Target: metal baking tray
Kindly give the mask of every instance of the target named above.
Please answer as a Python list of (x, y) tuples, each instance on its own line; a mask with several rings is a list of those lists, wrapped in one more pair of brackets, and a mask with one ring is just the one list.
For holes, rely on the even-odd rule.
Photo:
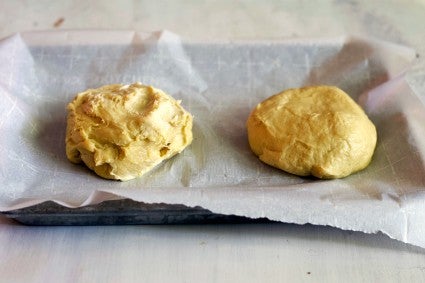
[(253, 219), (241, 216), (231, 215), (216, 214), (206, 209), (199, 207), (190, 207), (178, 204), (151, 204), (138, 202), (128, 199), (120, 200), (106, 201), (99, 204), (86, 206), (77, 208), (68, 208), (51, 201), (20, 209), (3, 212), (1, 214), (22, 224), (29, 225), (45, 226), (60, 225), (68, 226), (73, 225), (127, 225), (162, 224), (203, 224), (226, 223), (247, 223), (272, 222), (265, 218)]

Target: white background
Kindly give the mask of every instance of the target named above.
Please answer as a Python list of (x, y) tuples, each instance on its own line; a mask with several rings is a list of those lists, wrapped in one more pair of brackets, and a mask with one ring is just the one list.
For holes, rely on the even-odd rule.
[[(397, 242), (382, 235), (368, 235), (324, 227), (277, 224), (174, 226), (57, 227), (25, 227), (0, 217), (0, 282), (342, 282), (425, 282), (425, 250)], [(350, 34), (367, 35), (414, 47), (419, 53), (416, 77), (423, 77), (422, 58), (425, 54), (425, 1), (187, 1), (22, 1), (2, 0), (0, 4), (0, 38), (21, 31), (55, 29), (125, 29), (147, 31), (168, 29), (187, 39), (205, 40), (228, 39), (258, 39), (300, 37), (328, 37)]]

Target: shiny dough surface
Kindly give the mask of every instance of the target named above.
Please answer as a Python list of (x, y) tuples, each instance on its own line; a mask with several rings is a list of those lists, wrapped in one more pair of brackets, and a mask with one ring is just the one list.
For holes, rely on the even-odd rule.
[(181, 107), (180, 102), (158, 89), (138, 83), (128, 85), (115, 84), (104, 86), (79, 93), (67, 107), (68, 113), (66, 139), (66, 153), (69, 160), (74, 163), (83, 162), (98, 175), (108, 179), (129, 180), (140, 176), (147, 172), (163, 161), (179, 153), (192, 142), (192, 116)]
[(374, 152), (377, 140), (376, 128), (359, 105), (354, 102), (346, 93), (337, 87), (329, 86), (315, 86), (295, 89), (289, 89), (273, 96), (258, 104), (251, 113), (247, 121), (248, 140), (251, 148), (261, 161), (290, 173), (302, 176), (312, 175), (323, 179), (341, 178), (363, 169), (370, 163)]

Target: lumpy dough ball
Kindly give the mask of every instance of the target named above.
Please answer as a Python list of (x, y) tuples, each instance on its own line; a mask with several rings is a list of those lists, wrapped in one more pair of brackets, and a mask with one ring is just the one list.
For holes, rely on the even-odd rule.
[(250, 115), (247, 121), (248, 140), (252, 151), (259, 157), (261, 161), (290, 173), (302, 176), (312, 175), (323, 179), (341, 178), (363, 169), (370, 163), (377, 141), (376, 128), (361, 108), (343, 91), (336, 87), (330, 86), (314, 86), (302, 88), (286, 90), (269, 98), (257, 105)]
[(138, 83), (129, 85), (113, 84), (94, 89), (90, 89), (78, 94), (72, 102), (67, 107), (68, 111), (66, 141), (66, 153), (69, 160), (75, 163), (83, 162), (100, 176), (109, 179), (128, 180), (138, 177), (147, 172), (164, 160), (169, 158), (180, 152), (192, 142), (192, 116), (180, 106), (180, 102), (158, 89)]

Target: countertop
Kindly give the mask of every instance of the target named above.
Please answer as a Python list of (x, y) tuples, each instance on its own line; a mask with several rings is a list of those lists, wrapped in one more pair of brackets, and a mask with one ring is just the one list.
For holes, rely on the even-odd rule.
[[(194, 225), (97, 226), (85, 227), (30, 227), (21, 225), (0, 216), (0, 282), (342, 282), (425, 282), (425, 250), (393, 240), (382, 234), (372, 235), (326, 227), (277, 223)], [(417, 50), (416, 77), (424, 77), (422, 57), (425, 52), (425, 1), (354, 1), (188, 1), (26, 1), (0, 0), (0, 38), (22, 31), (80, 29), (109, 29), (151, 31), (167, 29), (187, 39), (201, 40), (266, 39), (305, 37), (332, 37), (349, 34), (369, 36), (409, 46)]]

